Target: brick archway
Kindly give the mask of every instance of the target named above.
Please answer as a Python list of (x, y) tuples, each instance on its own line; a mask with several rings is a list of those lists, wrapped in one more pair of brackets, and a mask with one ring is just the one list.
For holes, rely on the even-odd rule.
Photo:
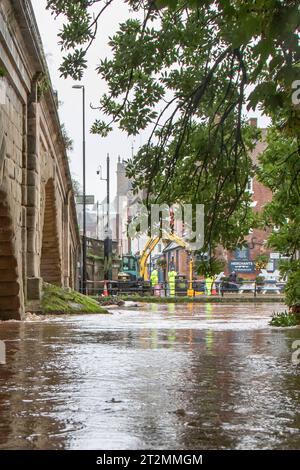
[(51, 177), (48, 181), (45, 187), (45, 203), (42, 238), (41, 259), (41, 276), (44, 282), (61, 286), (62, 282), (61, 274), (62, 270), (61, 261), (57, 222), (57, 214), (55, 196), (55, 188), (53, 179)]
[(20, 320), (21, 316), (20, 283), (18, 277), (18, 265), (15, 253), (15, 248), (14, 233), (9, 208), (6, 199), (5, 192), (0, 190), (0, 320), (16, 319)]

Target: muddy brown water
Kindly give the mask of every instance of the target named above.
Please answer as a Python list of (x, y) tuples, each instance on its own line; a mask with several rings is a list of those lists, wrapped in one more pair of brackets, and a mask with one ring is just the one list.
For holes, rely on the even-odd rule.
[(138, 309), (115, 308), (112, 315), (63, 316), (35, 321), (0, 323), (0, 340), (5, 341), (7, 352), (7, 365), (0, 365), (0, 449), (264, 449), (300, 449), (300, 366), (292, 363), (293, 342), (300, 339), (300, 328), (277, 329), (269, 327), (268, 322), (273, 311), (283, 310), (281, 305), (259, 304), (202, 304), (198, 305), (145, 305)]

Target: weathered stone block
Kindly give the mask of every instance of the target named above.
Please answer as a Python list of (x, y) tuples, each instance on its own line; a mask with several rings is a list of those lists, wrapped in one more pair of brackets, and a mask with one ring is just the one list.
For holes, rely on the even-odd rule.
[(15, 171), (16, 181), (20, 184), (22, 184), (23, 174), (22, 169), (20, 167), (16, 167)]
[(33, 170), (27, 172), (27, 185), (30, 186), (38, 187), (39, 179), (39, 175)]
[(17, 203), (21, 204), (22, 200), (22, 189), (20, 185), (18, 184), (16, 184), (15, 187), (15, 198), (17, 202)]
[(37, 154), (33, 153), (29, 153), (31, 154), (28, 154), (28, 169), (31, 170), (36, 170), (38, 167), (38, 158)]
[(16, 296), (18, 295), (20, 291), (20, 287), (18, 283), (16, 282), (1, 282), (0, 285), (0, 296), (1, 298), (9, 296)]
[(5, 162), (5, 170), (7, 174), (10, 178), (15, 179), (15, 165), (14, 161), (10, 159), (6, 159)]
[(7, 207), (3, 205), (0, 205), (0, 222), (0, 227), (3, 227), (5, 223), (6, 223), (8, 219), (4, 220), (1, 219), (2, 218), (6, 216), (7, 214)]
[(4, 242), (11, 241), (13, 237), (13, 233), (10, 229), (5, 227), (3, 228), (0, 227), (0, 242)]
[(37, 300), (41, 299), (42, 291), (42, 279), (40, 278), (27, 278), (27, 296), (28, 300)]
[(37, 205), (38, 195), (38, 191), (36, 187), (34, 186), (30, 186), (28, 187), (27, 196), (27, 204), (34, 207)]
[(1, 296), (0, 309), (1, 312), (6, 311), (17, 311), (20, 309), (21, 305), (20, 299), (19, 296), (3, 296), (2, 298)]
[(9, 270), (9, 271), (13, 270), (17, 267), (17, 263), (16, 259), (11, 256), (1, 256), (0, 259), (0, 270)]
[(6, 256), (13, 255), (13, 253), (12, 244), (9, 242), (1, 242), (0, 245), (0, 256)]
[(13, 282), (15, 281), (17, 277), (17, 273), (16, 270), (6, 270), (8, 269), (1, 270), (0, 268), (0, 281), (3, 282)]
[[(11, 220), (7, 216), (3, 215), (4, 216), (0, 215), (0, 227), (6, 227), (10, 225), (11, 224)], [(3, 214), (7, 213), (7, 212), (4, 208), (2, 212)]]
[(2, 321), (15, 320), (21, 320), (24, 315), (24, 311), (20, 308), (17, 309), (13, 311), (9, 311), (5, 309), (2, 310), (1, 305), (0, 306), (0, 313), (1, 319)]

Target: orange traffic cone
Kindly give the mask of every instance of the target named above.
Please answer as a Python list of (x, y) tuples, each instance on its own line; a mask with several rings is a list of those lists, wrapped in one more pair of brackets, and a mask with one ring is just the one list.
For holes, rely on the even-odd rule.
[(108, 297), (109, 295), (107, 286), (107, 282), (105, 280), (103, 292), (103, 297)]
[(212, 286), (211, 293), (213, 295), (217, 295), (217, 292), (215, 283), (214, 282)]

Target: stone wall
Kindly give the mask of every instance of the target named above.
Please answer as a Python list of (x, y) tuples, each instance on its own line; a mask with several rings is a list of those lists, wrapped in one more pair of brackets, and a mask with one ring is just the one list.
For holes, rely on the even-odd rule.
[[(5, 77), (0, 80), (0, 285), (0, 318), (19, 318), (23, 315), (25, 299), (40, 299), (42, 280), (65, 286), (77, 287), (77, 262), (80, 243), (71, 179), (55, 98), (52, 90), (47, 67), (31, 4), (28, 0), (0, 0), (0, 68), (5, 70)], [(42, 84), (49, 84), (45, 89)]]
[(2, 80), (2, 87), (6, 90), (2, 97), (3, 101), (0, 105), (0, 126), (2, 130), (2, 156), (0, 192), (0, 236), (1, 240), (0, 255), (0, 318), (18, 318), (23, 314), (25, 292), (23, 287), (25, 283), (24, 274), (23, 258), (25, 246), (24, 231), (25, 223), (23, 207), (23, 196), (22, 192), (23, 180), (23, 136), (24, 108), (23, 103), (16, 90), (10, 81), (8, 76)]

